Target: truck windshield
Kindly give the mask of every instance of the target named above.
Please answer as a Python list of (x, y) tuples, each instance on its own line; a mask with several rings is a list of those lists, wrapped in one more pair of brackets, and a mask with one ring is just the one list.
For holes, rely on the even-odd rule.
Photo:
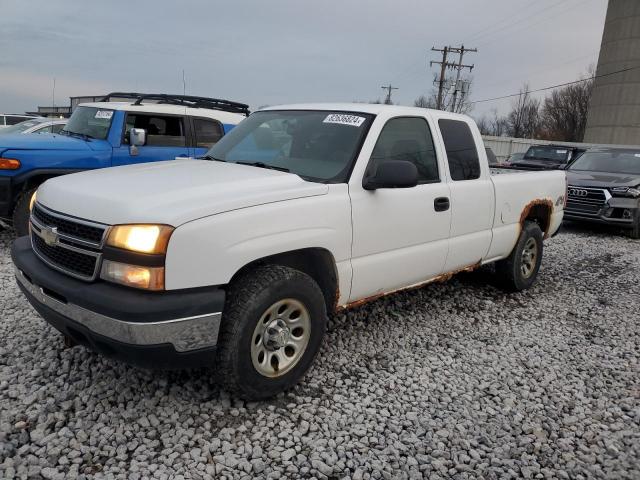
[(106, 139), (110, 128), (114, 110), (92, 107), (79, 106), (74, 111), (64, 128), (60, 133), (73, 135), (73, 134), (85, 137), (99, 139)]
[(627, 174), (640, 175), (640, 151), (628, 150), (613, 152), (586, 152), (575, 161), (569, 168), (569, 170), (582, 171), (590, 171), (612, 173), (622, 173)]
[(373, 118), (371, 114), (333, 111), (264, 111), (254, 113), (227, 134), (206, 153), (205, 159), (249, 164), (259, 167), (287, 171), (298, 175), (306, 180), (327, 183), (339, 183), (346, 182), (365, 135)]
[(524, 160), (539, 160), (557, 162), (566, 162), (569, 157), (569, 149), (556, 147), (530, 147), (524, 155)]

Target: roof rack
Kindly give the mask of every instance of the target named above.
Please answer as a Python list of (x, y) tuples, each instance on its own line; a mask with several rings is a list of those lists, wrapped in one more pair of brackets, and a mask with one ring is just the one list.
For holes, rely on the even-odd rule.
[(220, 99), (204, 97), (184, 95), (162, 94), (150, 94), (131, 92), (111, 92), (103, 97), (100, 102), (108, 102), (111, 98), (124, 99), (135, 99), (134, 105), (141, 105), (144, 100), (153, 100), (160, 104), (181, 105), (187, 107), (212, 109), (241, 114), (248, 116), (250, 112), (248, 105), (241, 103)]

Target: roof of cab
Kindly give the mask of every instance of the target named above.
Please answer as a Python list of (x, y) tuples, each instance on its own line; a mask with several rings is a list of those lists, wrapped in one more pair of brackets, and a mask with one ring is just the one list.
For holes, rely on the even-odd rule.
[(93, 102), (89, 103), (82, 103), (77, 106), (82, 107), (92, 107), (96, 108), (134, 112), (159, 113), (178, 115), (186, 115), (196, 117), (202, 117), (215, 119), (223, 123), (230, 124), (236, 124), (246, 118), (244, 115), (225, 111), (203, 108), (196, 108), (170, 104), (153, 103), (151, 102), (138, 105), (131, 102)]
[(308, 104), (296, 104), (267, 107), (261, 110), (312, 110), (368, 113), (376, 115), (384, 113), (388, 115), (424, 115), (425, 111), (440, 118), (458, 118), (468, 120), (469, 116), (439, 110), (405, 106), (380, 104), (356, 103), (310, 103)]

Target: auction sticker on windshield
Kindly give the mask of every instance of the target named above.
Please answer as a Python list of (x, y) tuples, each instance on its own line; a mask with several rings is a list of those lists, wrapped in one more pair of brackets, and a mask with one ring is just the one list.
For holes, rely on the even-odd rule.
[(348, 125), (358, 127), (365, 121), (365, 117), (343, 114), (330, 114), (324, 119), (323, 123), (328, 123)]
[(98, 110), (95, 114), (95, 118), (98, 119), (111, 119), (113, 115), (113, 111), (111, 110)]

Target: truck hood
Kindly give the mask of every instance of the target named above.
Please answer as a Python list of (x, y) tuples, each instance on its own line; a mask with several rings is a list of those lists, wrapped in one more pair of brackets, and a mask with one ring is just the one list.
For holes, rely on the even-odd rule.
[(17, 134), (8, 134), (6, 135), (0, 135), (0, 152), (7, 150), (92, 150), (90, 143), (80, 138), (57, 134), (49, 135), (41, 135), (35, 134), (31, 135)]
[(567, 170), (568, 183), (571, 185), (609, 188), (616, 187), (635, 187), (640, 185), (640, 175), (636, 175), (624, 173), (594, 172), (586, 171), (579, 171)]
[(59, 177), (46, 181), (38, 190), (38, 202), (53, 210), (81, 218), (107, 224), (140, 223), (160, 223), (175, 226), (207, 216), (263, 204), (326, 194), (329, 186), (323, 184), (308, 182), (293, 174), (244, 165), (201, 160), (179, 160), (126, 166), (85, 172)]

